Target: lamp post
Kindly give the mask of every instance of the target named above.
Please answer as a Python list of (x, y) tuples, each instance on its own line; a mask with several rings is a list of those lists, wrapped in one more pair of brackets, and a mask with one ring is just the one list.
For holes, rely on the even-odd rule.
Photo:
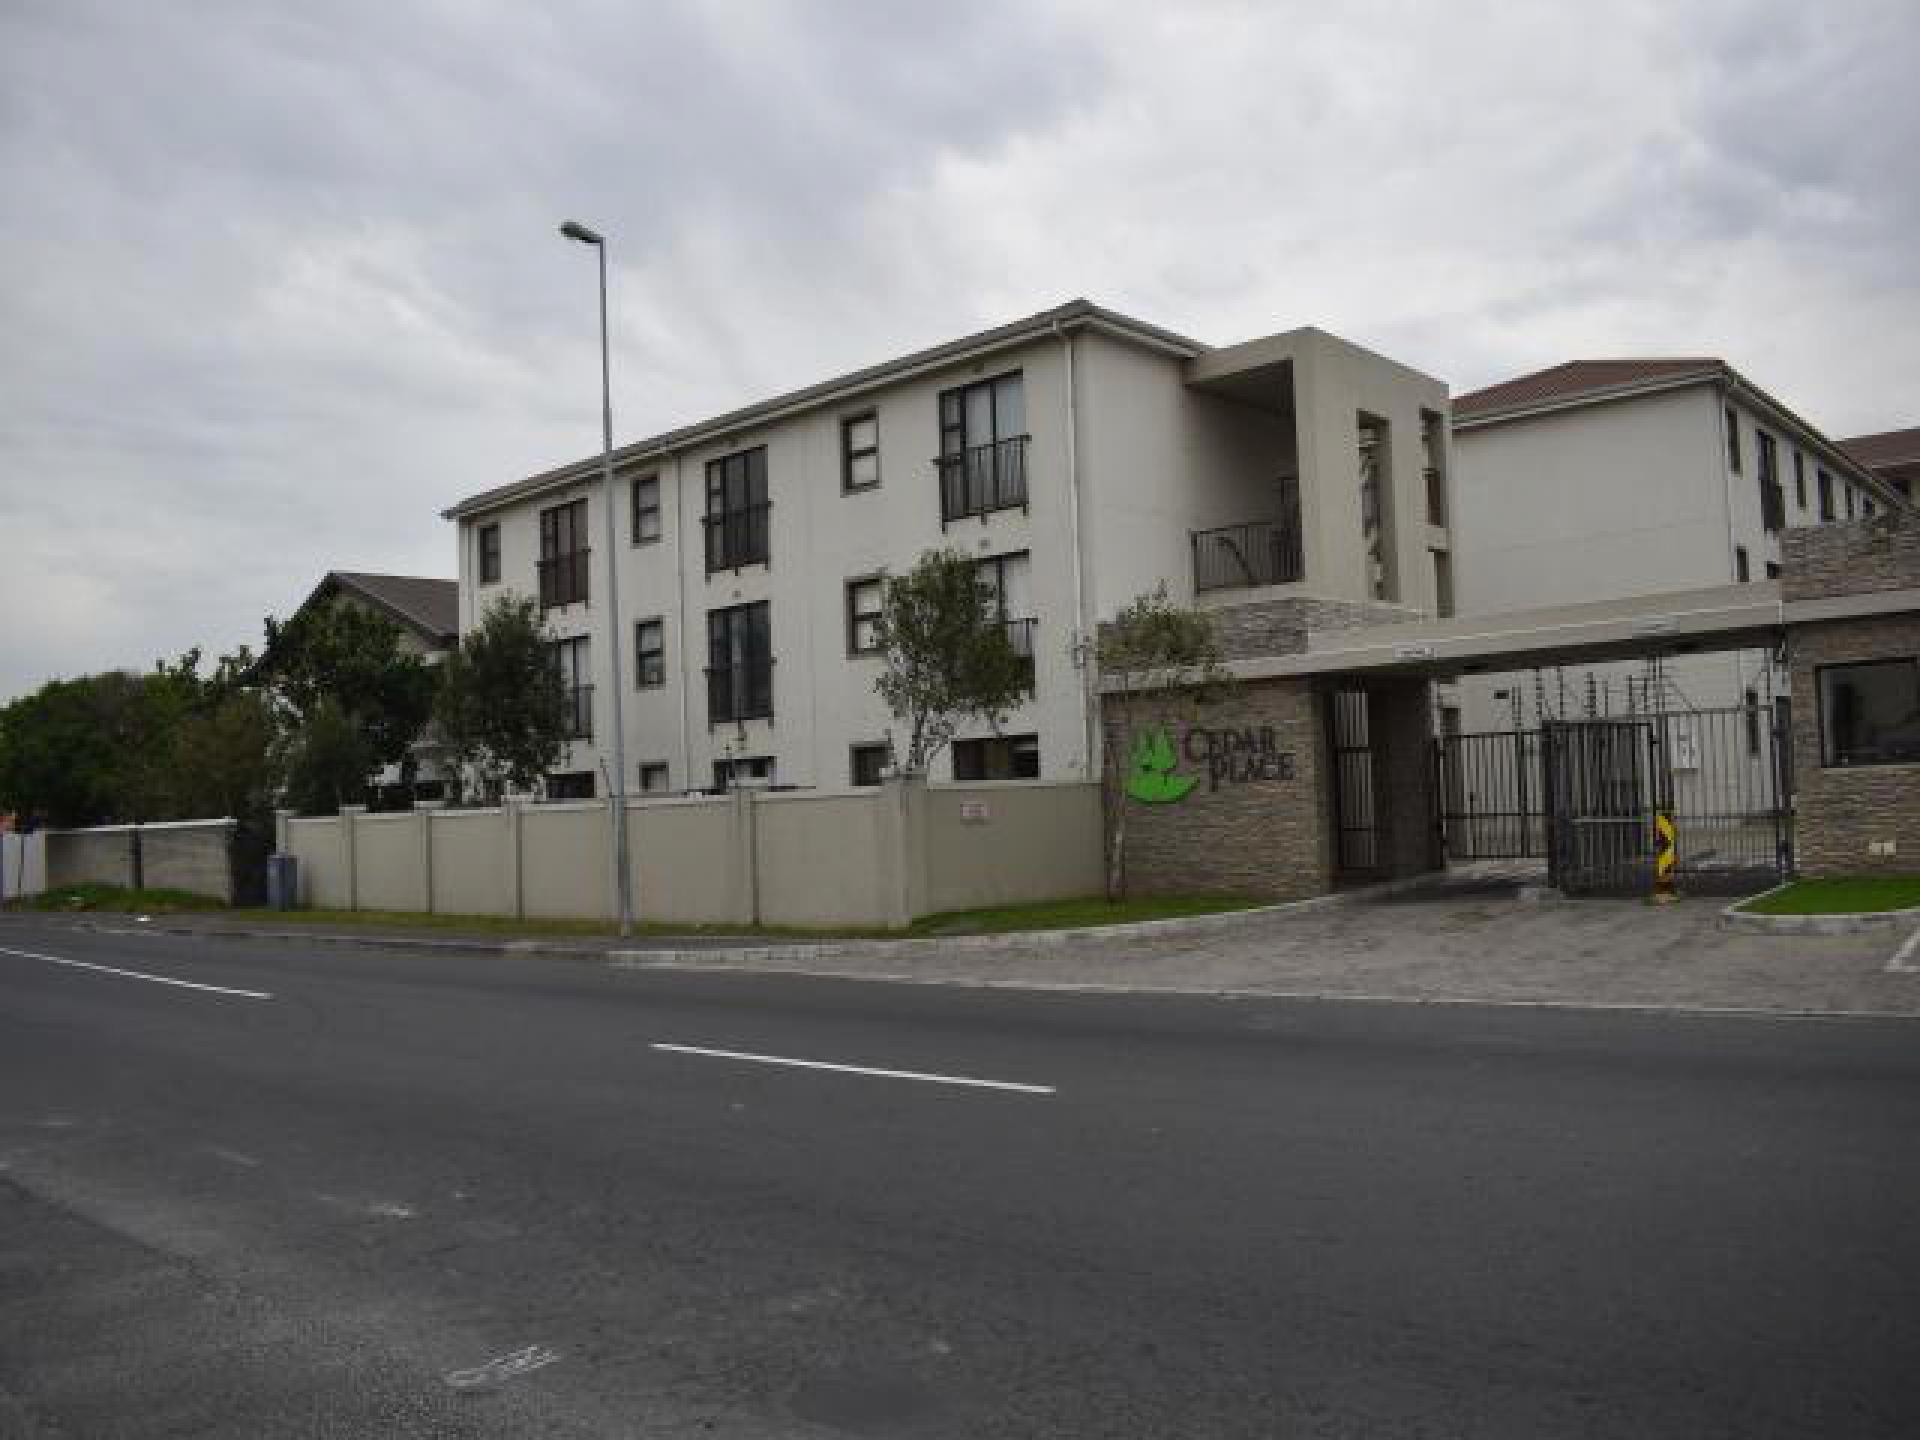
[(602, 476), (604, 499), (607, 589), (608, 643), (612, 685), (612, 776), (617, 904), (620, 937), (632, 934), (632, 903), (626, 806), (623, 684), (617, 567), (616, 512), (613, 482), (609, 341), (608, 337), (606, 244), (603, 236), (578, 222), (568, 219), (559, 228), (562, 236), (594, 247), (598, 258), (600, 335), (602, 368), (603, 424)]

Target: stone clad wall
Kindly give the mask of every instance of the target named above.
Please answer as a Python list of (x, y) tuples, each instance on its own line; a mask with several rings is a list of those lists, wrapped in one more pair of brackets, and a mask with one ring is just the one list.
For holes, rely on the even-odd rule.
[(1419, 619), (1420, 612), (1400, 605), (1299, 596), (1209, 607), (1204, 612), (1210, 617), (1223, 657), (1230, 660), (1300, 653), (1307, 649), (1307, 632), (1354, 629), (1370, 625), (1397, 624)]
[[(1807, 876), (1920, 872), (1920, 764), (1822, 768), (1816, 673), (1818, 666), (1849, 661), (1920, 656), (1920, 614), (1795, 625), (1790, 633), (1794, 777), (1795, 841), (1798, 870)], [(1870, 855), (1870, 842), (1894, 841), (1894, 855)]]
[(1884, 513), (1869, 520), (1791, 529), (1782, 533), (1782, 596), (1789, 601), (1920, 587), (1920, 513), (1902, 511)]

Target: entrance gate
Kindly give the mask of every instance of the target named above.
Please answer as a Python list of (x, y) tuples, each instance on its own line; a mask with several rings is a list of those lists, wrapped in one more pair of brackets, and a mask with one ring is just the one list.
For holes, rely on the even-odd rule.
[(1551, 884), (1575, 894), (1646, 893), (1652, 888), (1656, 814), (1668, 816), (1676, 829), (1676, 886), (1691, 891), (1742, 890), (1783, 877), (1792, 870), (1790, 727), (1787, 708), (1742, 707), (1549, 722), (1539, 729), (1443, 736), (1435, 742), (1437, 823), (1447, 860), (1545, 859)]

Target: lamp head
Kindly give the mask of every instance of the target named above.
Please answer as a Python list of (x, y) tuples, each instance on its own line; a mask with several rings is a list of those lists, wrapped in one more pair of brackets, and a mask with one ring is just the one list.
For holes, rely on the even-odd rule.
[(559, 228), (561, 234), (567, 238), (591, 245), (599, 245), (603, 243), (603, 236), (574, 220), (566, 220)]

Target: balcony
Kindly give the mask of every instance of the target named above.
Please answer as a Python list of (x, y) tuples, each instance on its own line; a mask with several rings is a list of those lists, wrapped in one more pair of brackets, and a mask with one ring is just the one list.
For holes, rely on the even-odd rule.
[(761, 502), (707, 515), (703, 522), (705, 530), (706, 574), (739, 569), (749, 565), (769, 563), (769, 525), (771, 502)]
[(973, 516), (984, 517), (991, 512), (1016, 507), (1025, 508), (1028, 502), (1026, 455), (1029, 436), (1019, 435), (985, 445), (975, 446), (934, 460), (939, 473), (942, 525)]
[(1297, 519), (1286, 521), (1254, 521), (1193, 533), (1191, 537), (1195, 591), (1200, 592), (1223, 589), (1260, 587), (1298, 582), (1305, 576), (1301, 528)]
[(576, 603), (586, 604), (589, 597), (589, 548), (580, 549), (541, 559), (537, 563), (540, 607), (543, 611)]
[(564, 738), (571, 740), (591, 740), (593, 735), (593, 684), (567, 686), (563, 690), (563, 708)]
[(771, 718), (773, 714), (772, 673), (773, 662), (770, 658), (707, 668), (709, 724), (739, 723), (750, 719)]

